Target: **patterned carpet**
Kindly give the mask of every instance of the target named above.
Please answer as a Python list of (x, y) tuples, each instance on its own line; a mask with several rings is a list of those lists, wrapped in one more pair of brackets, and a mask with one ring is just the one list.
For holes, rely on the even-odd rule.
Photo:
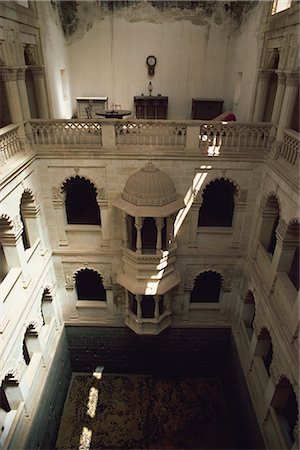
[(61, 422), (56, 446), (58, 450), (137, 449), (215, 449), (234, 448), (228, 423), (221, 385), (218, 380), (206, 380), (194, 378), (159, 378), (137, 375), (110, 375), (104, 374), (102, 378), (98, 379), (91, 375), (78, 374), (73, 377)]

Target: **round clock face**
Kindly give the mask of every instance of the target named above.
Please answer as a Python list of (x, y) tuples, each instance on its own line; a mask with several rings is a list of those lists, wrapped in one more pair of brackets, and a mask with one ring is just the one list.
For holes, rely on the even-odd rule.
[(156, 62), (156, 57), (151, 55), (152, 56), (148, 56), (147, 59), (147, 64), (150, 66), (155, 66)]

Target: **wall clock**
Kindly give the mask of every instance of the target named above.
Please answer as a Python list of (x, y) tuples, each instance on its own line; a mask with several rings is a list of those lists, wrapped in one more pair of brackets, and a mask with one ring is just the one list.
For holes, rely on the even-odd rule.
[(152, 55), (151, 55), (147, 57), (146, 61), (148, 68), (148, 74), (149, 76), (153, 76), (154, 74), (155, 64), (156, 66), (157, 61), (156, 57)]

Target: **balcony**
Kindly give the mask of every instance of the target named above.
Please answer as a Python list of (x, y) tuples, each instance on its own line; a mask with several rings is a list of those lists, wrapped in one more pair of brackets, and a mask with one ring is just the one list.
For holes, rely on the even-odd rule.
[(25, 124), (26, 136), (26, 142), (21, 132), (23, 128), (16, 125), (10, 125), (0, 130), (0, 143), (1, 147), (0, 160), (2, 166), (15, 155), (23, 151), (25, 147), (25, 143), (37, 153), (42, 152), (46, 149), (71, 149), (88, 148), (103, 152), (107, 150), (125, 150), (129, 148), (161, 148), (185, 151), (193, 150), (207, 156), (218, 156), (223, 151), (229, 150), (237, 152), (256, 149), (260, 151), (268, 147), (271, 127), (269, 123), (253, 124), (249, 123), (200, 121), (135, 120), (116, 120), (112, 119), (98, 120), (86, 119), (82, 121), (76, 120), (54, 119), (50, 120), (31, 120)]

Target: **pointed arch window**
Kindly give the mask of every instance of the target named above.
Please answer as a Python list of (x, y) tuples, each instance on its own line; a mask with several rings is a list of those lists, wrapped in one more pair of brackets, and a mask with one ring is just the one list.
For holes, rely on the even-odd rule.
[(233, 218), (234, 208), (234, 196), (236, 189), (232, 182), (223, 178), (216, 180), (207, 185), (203, 193), (203, 202), (199, 211), (198, 226), (225, 227), (231, 227)]
[(298, 417), (298, 408), (299, 408), (296, 396), (293, 388), (291, 384), (288, 379), (284, 377), (280, 381), (276, 386), (271, 405), (274, 409), (283, 435), (286, 441), (288, 448), (292, 448), (295, 441), (295, 435), (296, 437), (295, 428)]
[(89, 269), (84, 269), (77, 272), (75, 282), (78, 298), (78, 300), (95, 300), (106, 301), (106, 291), (103, 285), (101, 277), (99, 273), (93, 270)]
[(253, 326), (255, 315), (255, 302), (253, 293), (250, 291), (248, 291), (246, 296), (244, 300), (244, 304), (242, 314), (242, 320), (246, 328), (247, 333), (249, 337), (249, 339), (251, 339), (253, 334)]
[(277, 240), (276, 235), (276, 229), (279, 223), (280, 215), (279, 202), (275, 195), (271, 194), (267, 199), (264, 206), (262, 210), (262, 223), (259, 240), (262, 245), (267, 252), (272, 256), (275, 250)]
[(64, 185), (64, 190), (66, 193), (66, 208), (67, 222), (70, 224), (80, 224), (101, 225), (101, 219), (99, 207), (96, 197), (97, 195), (96, 189), (90, 181), (82, 177), (77, 176), (66, 181)]
[(37, 220), (38, 209), (34, 199), (33, 194), (29, 191), (25, 191), (22, 195), (20, 205), (20, 213), (21, 221), (23, 225), (22, 239), (25, 250), (32, 247), (37, 239), (40, 237), (39, 234)]
[(220, 294), (221, 288), (222, 279), (220, 274), (216, 272), (210, 271), (206, 271), (197, 276), (195, 280), (194, 286), (191, 295), (190, 302), (209, 302), (211, 303), (218, 302)]
[(256, 352), (256, 356), (260, 356), (262, 359), (267, 372), (270, 377), (270, 366), (272, 361), (273, 353), (273, 349), (271, 337), (269, 331), (265, 328), (263, 328), (260, 333), (258, 337)]

